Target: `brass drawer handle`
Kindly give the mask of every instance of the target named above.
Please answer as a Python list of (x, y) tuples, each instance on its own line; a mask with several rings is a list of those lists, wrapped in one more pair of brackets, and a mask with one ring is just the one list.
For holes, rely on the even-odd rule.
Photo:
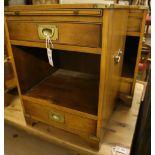
[(114, 63), (117, 64), (120, 62), (120, 56), (116, 55), (115, 57), (114, 55)]
[(57, 40), (58, 38), (58, 28), (54, 25), (39, 25), (38, 28), (38, 34), (40, 39), (46, 39), (47, 36), (50, 37), (51, 40)]
[(42, 31), (43, 35), (46, 36), (52, 37), (54, 34), (54, 29), (50, 29), (44, 28)]
[(50, 111), (49, 114), (49, 118), (54, 121), (61, 123), (64, 123), (64, 115), (60, 114), (60, 113), (52, 111)]
[(120, 62), (122, 51), (119, 49), (117, 53), (115, 53), (117, 54), (113, 56), (114, 60), (114, 63), (117, 64)]

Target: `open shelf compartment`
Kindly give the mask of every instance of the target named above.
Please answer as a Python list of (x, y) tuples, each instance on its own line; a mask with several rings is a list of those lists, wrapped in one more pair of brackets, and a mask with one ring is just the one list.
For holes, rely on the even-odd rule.
[(26, 96), (45, 100), (52, 104), (54, 104), (65, 107), (73, 109), (87, 113), (95, 115), (97, 115), (98, 87), (98, 81), (95, 76), (88, 74), (77, 72), (60, 69), (55, 72), (40, 82), (40, 83), (33, 87), (24, 94)]
[(97, 116), (98, 108), (99, 85), (100, 65), (100, 55), (84, 53), (63, 51), (54, 50), (53, 55), (54, 67), (50, 66), (48, 60), (47, 56), (46, 49), (27, 47), (13, 46), (13, 51), (15, 62), (16, 64), (17, 60), (19, 65), (16, 66), (18, 78), (20, 85), (21, 92), (23, 97), (31, 99), (36, 99), (42, 101), (46, 101), (49, 105), (53, 104), (58, 106), (67, 108), (92, 115)]

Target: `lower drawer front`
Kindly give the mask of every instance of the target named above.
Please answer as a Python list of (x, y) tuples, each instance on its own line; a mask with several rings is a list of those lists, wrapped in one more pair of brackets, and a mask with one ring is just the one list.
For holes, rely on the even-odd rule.
[(47, 124), (52, 125), (56, 127), (61, 128), (65, 130), (83, 135), (95, 135), (96, 131), (96, 128), (97, 124), (96, 120), (92, 120), (88, 118), (81, 117), (76, 115), (64, 112), (60, 110), (55, 109), (50, 107), (45, 106), (32, 102), (24, 100), (23, 101), (23, 102), (26, 114), (28, 114), (35, 119), (43, 122)]

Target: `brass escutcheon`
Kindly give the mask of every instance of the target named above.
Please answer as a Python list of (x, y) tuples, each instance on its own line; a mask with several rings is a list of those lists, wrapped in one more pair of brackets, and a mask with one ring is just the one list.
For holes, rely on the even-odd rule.
[(58, 28), (54, 25), (39, 25), (38, 28), (38, 34), (40, 39), (46, 39), (47, 36), (50, 37), (51, 40), (57, 40), (58, 38)]
[(61, 123), (64, 123), (64, 115), (60, 114), (60, 113), (52, 111), (50, 111), (49, 114), (49, 118), (54, 121)]

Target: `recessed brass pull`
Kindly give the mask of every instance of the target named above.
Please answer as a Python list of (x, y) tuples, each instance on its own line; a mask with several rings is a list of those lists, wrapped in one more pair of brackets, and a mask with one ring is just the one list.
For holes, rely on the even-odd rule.
[(50, 37), (51, 40), (57, 40), (58, 38), (58, 28), (54, 25), (39, 25), (38, 28), (38, 34), (40, 39), (46, 39), (47, 36)]
[(54, 121), (61, 123), (64, 123), (64, 115), (60, 114), (60, 113), (52, 111), (50, 111), (49, 114), (49, 118)]
[(46, 28), (42, 30), (43, 35), (51, 37), (54, 35), (54, 29), (52, 30), (53, 29), (48, 29)]

